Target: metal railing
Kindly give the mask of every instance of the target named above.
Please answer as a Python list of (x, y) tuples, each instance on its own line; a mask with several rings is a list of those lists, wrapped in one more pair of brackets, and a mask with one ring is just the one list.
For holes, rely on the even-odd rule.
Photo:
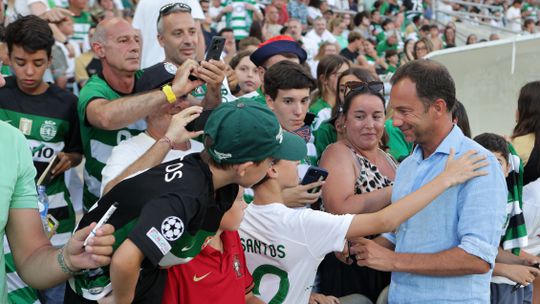
[(452, 4), (452, 3), (459, 4), (464, 6), (482, 8), (487, 8), (494, 11), (498, 11), (501, 13), (500, 16), (480, 14), (476, 13), (468, 12), (455, 11), (443, 10), (438, 9), (440, 0), (435, 0), (432, 5), (433, 9), (433, 15), (435, 20), (441, 22), (437, 19), (439, 19), (439, 14), (442, 14), (453, 17), (456, 17), (464, 21), (474, 23), (492, 30), (503, 32), (511, 34), (518, 34), (520, 31), (515, 31), (503, 26), (496, 26), (488, 22), (481, 20), (476, 19), (478, 18), (485, 19), (494, 20), (498, 22), (505, 21), (503, 8), (500, 6), (496, 6), (479, 3), (463, 1), (459, 0), (446, 0), (445, 2)]

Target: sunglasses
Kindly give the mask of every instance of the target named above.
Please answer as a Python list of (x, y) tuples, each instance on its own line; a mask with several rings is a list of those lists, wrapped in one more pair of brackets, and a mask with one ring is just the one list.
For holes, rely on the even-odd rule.
[(165, 5), (161, 7), (159, 11), (159, 15), (157, 21), (158, 24), (160, 20), (160, 19), (165, 16), (171, 13), (176, 12), (184, 12), (191, 13), (191, 8), (188, 4), (180, 3), (176, 2), (178, 3), (170, 3)]
[(348, 92), (346, 92), (345, 97), (347, 97), (350, 93), (354, 91), (359, 92), (363, 91), (368, 90), (372, 93), (385, 95), (384, 94), (384, 83), (380, 81), (362, 82), (364, 81), (350, 81), (344, 84), (348, 88)]

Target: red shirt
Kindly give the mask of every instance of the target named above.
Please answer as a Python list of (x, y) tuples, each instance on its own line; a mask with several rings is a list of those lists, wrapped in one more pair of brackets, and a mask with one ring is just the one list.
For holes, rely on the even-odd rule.
[(222, 303), (226, 304), (233, 303), (245, 303), (245, 294), (249, 293), (253, 287), (253, 279), (246, 266), (245, 257), (237, 231), (223, 231), (220, 237), (223, 243), (223, 254), (210, 246), (206, 246), (195, 258), (188, 263), (176, 265), (168, 269), (168, 276), (162, 302), (163, 304), (180, 303), (184, 304), (189, 303), (210, 303), (215, 304)]

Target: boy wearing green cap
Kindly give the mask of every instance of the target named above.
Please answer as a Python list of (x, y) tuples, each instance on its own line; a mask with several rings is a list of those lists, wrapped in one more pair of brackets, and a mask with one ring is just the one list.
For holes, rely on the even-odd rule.
[[(120, 183), (98, 201), (82, 219), (80, 225), (84, 227), (87, 222), (98, 221), (114, 203), (118, 203), (117, 209), (107, 222), (116, 227), (114, 252), (110, 266), (92, 270), (71, 280), (65, 299), (66, 303), (86, 303), (106, 297), (116, 303), (160, 303), (167, 272), (159, 268), (188, 262), (199, 253), (206, 242), (218, 230), (222, 216), (231, 206), (238, 192), (238, 185), (249, 187), (261, 180), (274, 159), (298, 160), (306, 154), (305, 143), (297, 136), (283, 131), (273, 113), (264, 106), (240, 99), (234, 102), (223, 104), (214, 111), (207, 121), (204, 133), (205, 150), (201, 153), (193, 154), (159, 165)], [(173, 141), (165, 136), (159, 141), (172, 146)]]

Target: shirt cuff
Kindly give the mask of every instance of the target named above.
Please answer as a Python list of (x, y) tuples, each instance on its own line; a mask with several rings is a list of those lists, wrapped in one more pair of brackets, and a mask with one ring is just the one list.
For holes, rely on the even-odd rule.
[(395, 233), (384, 233), (380, 235), (385, 238), (393, 244), (395, 245), (396, 243), (396, 238)]
[(498, 248), (486, 242), (474, 237), (468, 236), (462, 237), (461, 243), (457, 246), (466, 252), (470, 254), (478, 257), (490, 264), (490, 268), (493, 268), (495, 264), (495, 258), (498, 252)]

